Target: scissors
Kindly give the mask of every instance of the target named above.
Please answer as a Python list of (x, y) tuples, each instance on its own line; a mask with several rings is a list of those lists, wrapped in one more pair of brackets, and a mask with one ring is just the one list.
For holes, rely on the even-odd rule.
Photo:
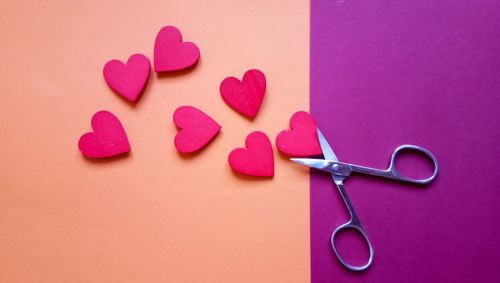
[[(343, 184), (343, 180), (349, 176), (353, 172), (355, 172), (383, 177), (419, 184), (426, 184), (430, 182), (436, 177), (438, 170), (438, 164), (434, 155), (427, 150), (421, 147), (413, 145), (401, 145), (395, 149), (391, 157), (388, 169), (383, 170), (361, 166), (340, 162), (319, 129), (317, 129), (318, 136), (321, 148), (325, 159), (292, 158), (291, 160), (298, 163), (330, 173), (345, 203), (350, 214), (351, 218), (348, 222), (336, 228), (333, 232), (331, 238), (331, 245), (339, 261), (347, 268), (353, 271), (362, 271), (368, 268), (371, 264), (373, 260), (374, 250), (357, 214), (348, 196)], [(354, 266), (344, 261), (338, 252), (335, 245), (335, 236), (342, 230), (352, 228), (360, 232), (364, 239), (367, 243), (370, 251), (370, 255), (367, 263), (362, 266)], [(406, 177), (400, 174), (395, 167), (395, 159), (398, 153), (407, 149), (419, 151), (428, 156), (433, 162), (434, 170), (433, 174), (429, 178), (419, 180)]]

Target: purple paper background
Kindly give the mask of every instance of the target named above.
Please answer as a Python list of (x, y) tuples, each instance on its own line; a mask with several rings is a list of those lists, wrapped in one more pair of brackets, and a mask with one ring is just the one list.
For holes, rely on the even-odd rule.
[(399, 183), (355, 175), (344, 183), (375, 250), (374, 262), (366, 272), (358, 273), (348, 271), (340, 265), (331, 249), (330, 236), (334, 228), (348, 220), (348, 213), (329, 175), (315, 172), (311, 173), (311, 258), (312, 282), (500, 282), (498, 270), (500, 263), (500, 186), (499, 137), (500, 98), (500, 1), (414, 0), (399, 1), (373, 0), (359, 1), (311, 0), (311, 113), (341, 161), (385, 169), (393, 149), (400, 144), (414, 144), (427, 148), (437, 156), (440, 167), (438, 177), (428, 186), (420, 188)]

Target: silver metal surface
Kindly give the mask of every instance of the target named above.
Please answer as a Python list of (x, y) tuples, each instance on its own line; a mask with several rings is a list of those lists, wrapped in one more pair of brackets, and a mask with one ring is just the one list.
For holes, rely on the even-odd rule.
[[(394, 179), (402, 181), (420, 184), (426, 184), (430, 182), (436, 177), (438, 170), (438, 165), (437, 160), (433, 154), (424, 148), (412, 145), (402, 145), (395, 149), (391, 157), (389, 167), (385, 170), (376, 169), (357, 165), (340, 162), (329, 145), (322, 133), (317, 129), (318, 136), (322, 151), (325, 159), (292, 158), (291, 160), (298, 163), (330, 173), (343, 199), (350, 214), (351, 218), (348, 222), (336, 228), (333, 232), (331, 238), (331, 245), (339, 261), (347, 268), (354, 271), (361, 271), (366, 269), (372, 264), (374, 253), (373, 248), (357, 214), (348, 196), (343, 184), (343, 180), (350, 175), (353, 171), (355, 172), (383, 177)], [(355, 229), (361, 234), (368, 245), (370, 251), (370, 255), (367, 263), (362, 266), (354, 266), (347, 263), (338, 252), (335, 245), (335, 236), (344, 229)], [(412, 179), (402, 175), (398, 172), (395, 166), (395, 159), (398, 153), (406, 149), (410, 149), (419, 151), (431, 158), (433, 162), (434, 170), (433, 174), (429, 178), (420, 180), (416, 179)]]
[(318, 137), (323, 154), (324, 158), (330, 161), (339, 161), (332, 149), (328, 143), (326, 139), (318, 128), (317, 127), (317, 131)]
[[(343, 199), (350, 214), (351, 218), (348, 222), (336, 228), (333, 232), (331, 238), (331, 244), (334, 251), (337, 257), (342, 264), (347, 268), (354, 271), (360, 271), (364, 270), (370, 266), (373, 260), (374, 252), (371, 244), (369, 239), (353, 206), (343, 185), (343, 180), (347, 177), (333, 173), (330, 173)], [(369, 247), (370, 251), (370, 255), (368, 261), (365, 265), (361, 266), (355, 266), (351, 265), (344, 260), (339, 253), (336, 248), (335, 243), (335, 236), (341, 231), (345, 229), (350, 229), (353, 228), (358, 230), (363, 236)], [(331, 162), (338, 162), (338, 159), (329, 145), (322, 133), (317, 129), (319, 141), (324, 155), (325, 159)]]
[[(402, 145), (395, 149), (391, 157), (389, 167), (384, 170), (367, 167), (330, 160), (325, 155), (325, 159), (294, 158), (291, 159), (292, 161), (317, 169), (341, 176), (348, 177), (352, 172), (356, 172), (366, 174), (388, 178), (394, 179), (402, 181), (420, 184), (426, 184), (432, 181), (436, 176), (438, 172), (438, 164), (437, 160), (433, 154), (427, 150), (421, 147), (413, 145)], [(433, 174), (429, 177), (425, 179), (415, 179), (409, 178), (399, 173), (396, 168), (395, 163), (395, 158), (401, 151), (406, 149), (409, 149), (419, 151), (430, 158), (432, 160), (434, 169)]]

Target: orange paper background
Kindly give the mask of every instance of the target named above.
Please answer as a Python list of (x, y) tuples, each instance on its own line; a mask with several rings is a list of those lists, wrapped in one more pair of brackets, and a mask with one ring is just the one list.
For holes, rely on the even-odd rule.
[[(307, 170), (293, 165), (275, 149), (274, 140), (279, 131), (288, 127), (288, 119), (297, 110), (309, 110), (309, 1), (254, 0), (250, 1), (87, 1), (9, 1), (0, 3), (1, 60), (0, 146), (0, 282), (309, 282), (309, 186)], [(186, 41), (194, 41), (201, 49), (201, 60), (194, 69), (160, 76), (153, 72), (143, 95), (136, 104), (129, 103), (110, 90), (102, 77), (102, 69), (107, 60), (118, 59), (124, 61), (133, 53), (142, 52), (152, 60), (154, 38), (163, 25), (174, 25), (180, 29)], [(95, 111), (110, 110), (120, 119), (128, 135), (133, 150), (128, 156), (105, 161), (92, 161), (83, 157), (77, 147), (79, 137), (90, 130), (90, 120)], [(182, 105), (192, 105), (205, 111), (222, 125), (222, 131), (202, 152), (192, 155), (179, 155), (172, 143), (177, 130), (172, 121), (173, 110)], [(244, 70), (259, 68), (267, 75), (268, 88), (263, 104), (255, 120), (248, 120), (225, 105), (218, 91), (219, 83), (228, 76), (242, 77)], [(227, 156), (233, 148), (243, 146), (246, 135), (253, 130), (261, 130), (268, 134), (275, 150), (275, 178), (261, 180), (234, 174), (228, 165)]]

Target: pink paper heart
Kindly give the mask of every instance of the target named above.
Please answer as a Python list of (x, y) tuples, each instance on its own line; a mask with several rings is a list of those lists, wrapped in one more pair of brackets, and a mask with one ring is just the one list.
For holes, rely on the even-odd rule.
[(200, 56), (199, 48), (193, 42), (182, 42), (182, 36), (180, 32), (176, 27), (170, 26), (165, 26), (158, 33), (155, 41), (154, 52), (154, 67), (156, 72), (163, 72), (180, 70), (189, 67), (197, 62)]
[(103, 74), (106, 81), (111, 88), (118, 93), (133, 102), (136, 101), (143, 89), (149, 77), (151, 67), (149, 59), (144, 54), (135, 54), (130, 56), (126, 64), (118, 60), (112, 60), (106, 63), (103, 70)]
[(276, 144), (279, 150), (291, 156), (305, 156), (318, 155), (323, 154), (319, 143), (316, 124), (312, 116), (308, 113), (304, 111), (299, 111), (292, 115), (290, 122), (291, 130), (284, 130), (279, 133), (276, 139)]
[(174, 113), (173, 118), (175, 125), (181, 129), (174, 138), (174, 143), (178, 151), (185, 153), (191, 153), (201, 148), (214, 138), (221, 128), (219, 124), (205, 113), (194, 107), (190, 106), (180, 106)]
[(98, 111), (92, 118), (91, 125), (94, 132), (87, 133), (81, 136), (78, 146), (83, 155), (94, 158), (100, 158), (113, 156), (125, 153), (130, 151), (130, 146), (124, 130), (119, 120), (111, 113), (107, 111)]
[(228, 160), (230, 165), (234, 170), (247, 175), (260, 176), (274, 176), (274, 159), (272, 146), (269, 139), (265, 133), (258, 131), (254, 131), (247, 136), (246, 141), (246, 148), (237, 148), (230, 152)]
[(255, 69), (249, 70), (244, 74), (242, 81), (241, 81), (234, 77), (229, 77), (223, 80), (220, 86), (220, 92), (224, 101), (238, 111), (251, 118), (255, 117), (259, 109), (264, 97), (266, 89), (266, 79), (264, 74), (258, 70)]

